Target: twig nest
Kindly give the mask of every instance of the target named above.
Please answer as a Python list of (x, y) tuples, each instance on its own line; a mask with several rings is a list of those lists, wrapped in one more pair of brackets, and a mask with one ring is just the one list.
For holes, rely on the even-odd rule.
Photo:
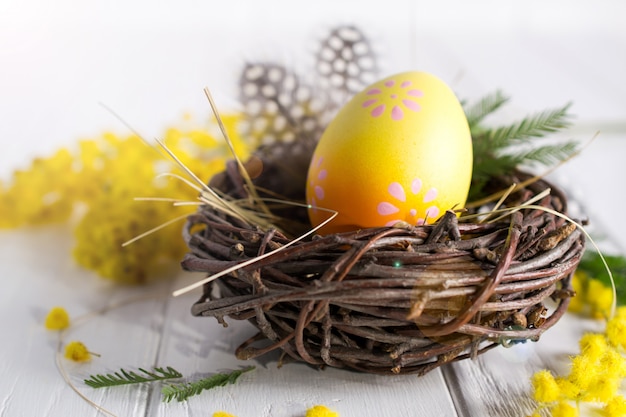
[[(212, 316), (226, 326), (226, 318), (249, 321), (259, 329), (258, 334), (241, 345), (236, 352), (237, 357), (248, 360), (280, 348), (287, 357), (319, 367), (329, 366), (379, 374), (423, 374), (446, 363), (476, 356), (496, 346), (536, 340), (563, 315), (573, 293), (569, 281), (584, 251), (584, 237), (579, 229), (553, 213), (535, 208), (514, 211), (496, 221), (465, 222), (450, 211), (434, 225), (371, 228), (303, 240), (204, 286), (202, 298), (191, 307), (195, 316)], [(185, 269), (213, 274), (285, 245), (292, 240), (277, 230), (262, 230), (257, 226), (225, 215), (204, 205), (185, 223), (184, 236), (190, 249), (182, 263)], [(539, 180), (507, 197), (504, 205), (514, 207), (549, 188), (551, 192), (536, 204), (559, 213), (566, 213), (566, 199), (562, 192), (544, 180)], [(213, 179), (212, 185), (232, 196), (245, 190), (237, 170), (231, 169)], [(517, 172), (509, 178), (493, 179), (500, 189), (530, 178), (527, 174)], [(491, 207), (481, 207), (475, 212), (488, 211)], [(293, 219), (303, 214), (296, 208)]]

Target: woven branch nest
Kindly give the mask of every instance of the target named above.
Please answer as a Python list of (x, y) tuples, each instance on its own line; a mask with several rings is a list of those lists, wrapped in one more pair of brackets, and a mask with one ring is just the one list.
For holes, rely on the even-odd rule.
[[(497, 222), (465, 223), (449, 211), (436, 224), (405, 228), (381, 227), (324, 236), (298, 242), (275, 254), (205, 285), (201, 299), (192, 306), (192, 313), (197, 316), (211, 316), (226, 326), (225, 319), (248, 320), (260, 331), (236, 350), (237, 358), (250, 359), (281, 348), (284, 360), (290, 358), (320, 367), (330, 366), (377, 374), (423, 374), (446, 363), (476, 356), (496, 346), (536, 340), (563, 315), (573, 294), (570, 281), (584, 250), (585, 237), (580, 230), (560, 217), (539, 209), (523, 209)], [(287, 244), (291, 240), (276, 230), (266, 231), (205, 206), (189, 217), (184, 229), (184, 237), (190, 249), (182, 263), (185, 269), (213, 274)], [(564, 214), (568, 211), (566, 198), (562, 192), (544, 180), (539, 180), (508, 197), (505, 206), (514, 207), (550, 187), (551, 193), (537, 204)], [(211, 185), (233, 196), (245, 195), (243, 183), (233, 163), (225, 172), (213, 178)], [(509, 177), (494, 179), (494, 187), (501, 189), (528, 179), (529, 175), (517, 171)], [(267, 178), (274, 183), (278, 172), (267, 164)], [(295, 207), (291, 218), (300, 218), (307, 213)]]

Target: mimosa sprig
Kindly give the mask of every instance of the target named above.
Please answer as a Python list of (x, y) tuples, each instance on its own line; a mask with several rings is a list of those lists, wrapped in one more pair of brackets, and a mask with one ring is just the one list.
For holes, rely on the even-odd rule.
[(182, 378), (184, 376), (172, 367), (163, 368), (159, 367), (155, 367), (153, 372), (150, 372), (142, 368), (138, 368), (138, 372), (121, 369), (115, 373), (91, 375), (90, 378), (84, 380), (85, 384), (93, 388), (99, 388), (141, 383), (159, 381)]
[[(139, 367), (137, 371), (129, 371), (122, 369), (114, 373), (92, 375), (83, 381), (92, 388), (101, 388), (132, 384), (146, 383), (183, 378), (183, 374), (171, 367), (155, 367), (152, 372)], [(199, 394), (203, 391), (230, 384), (234, 384), (241, 375), (254, 369), (254, 366), (222, 373), (218, 373), (206, 378), (191, 382), (183, 382), (175, 384), (168, 384), (162, 388), (163, 402), (169, 402), (174, 399), (180, 402), (185, 401), (190, 397)]]
[(202, 391), (231, 384), (234, 384), (241, 375), (254, 369), (254, 366), (241, 369), (225, 373), (219, 373), (206, 378), (201, 379), (197, 381), (189, 383), (169, 384), (162, 388), (163, 400), (165, 402), (169, 402), (174, 399), (180, 402), (188, 399), (189, 397), (200, 394)]

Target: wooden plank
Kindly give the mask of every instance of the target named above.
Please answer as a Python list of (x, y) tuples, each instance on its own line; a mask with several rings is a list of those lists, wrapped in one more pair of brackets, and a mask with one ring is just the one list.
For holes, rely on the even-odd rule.
[(63, 306), (70, 314), (72, 325), (64, 335), (64, 341), (80, 340), (92, 351), (101, 354), (100, 358), (94, 357), (90, 363), (76, 363), (62, 359), (62, 363), (76, 387), (90, 399), (119, 415), (145, 415), (148, 387), (134, 387), (94, 390), (84, 385), (83, 379), (93, 373), (112, 372), (122, 367), (152, 366), (160, 343), (163, 318), (162, 300), (153, 300), (115, 309), (104, 315), (96, 315), (81, 324), (77, 321), (78, 317), (115, 302), (140, 296), (147, 289), (117, 286), (101, 279), (75, 265), (70, 255), (73, 242), (69, 228), (63, 225), (29, 230), (3, 232), (0, 236), (0, 275), (6, 280), (0, 296), (2, 315), (7, 319), (0, 321), (0, 330), (11, 342), (2, 344), (0, 355), (3, 359), (0, 366), (1, 374), (15, 377), (0, 379), (0, 415), (100, 415), (65, 383), (55, 364), (58, 336), (58, 332), (47, 331), (44, 327), (45, 316), (52, 306)]
[(498, 347), (480, 356), (475, 360), (457, 362), (444, 369), (444, 375), (460, 416), (464, 417), (481, 416), (516, 417), (532, 414), (536, 405), (531, 397), (530, 379), (535, 372), (541, 369), (547, 369), (559, 374), (567, 373), (568, 357), (578, 353), (578, 341), (584, 332), (601, 331), (601, 323), (591, 320), (586, 320), (568, 313), (554, 327), (545, 332), (539, 342), (529, 342), (508, 348)]

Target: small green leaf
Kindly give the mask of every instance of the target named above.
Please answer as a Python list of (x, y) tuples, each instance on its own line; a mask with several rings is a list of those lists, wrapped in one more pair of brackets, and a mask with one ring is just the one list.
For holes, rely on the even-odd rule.
[(524, 150), (521, 150), (516, 154), (509, 155), (514, 158), (519, 165), (531, 163), (537, 163), (548, 166), (566, 160), (576, 154), (580, 150), (577, 142), (566, 142), (558, 145), (545, 145)]
[(84, 380), (85, 384), (93, 388), (99, 388), (123, 385), (157, 381), (181, 378), (183, 375), (172, 367), (168, 367), (165, 369), (157, 366), (152, 373), (142, 368), (138, 368), (138, 371), (144, 375), (141, 375), (136, 372), (123, 369), (112, 374), (101, 375), (103, 374), (92, 375), (87, 379)]
[(514, 140), (518, 142), (534, 138), (544, 137), (547, 133), (553, 133), (559, 130), (569, 127), (571, 124), (570, 119), (571, 117), (568, 111), (571, 106), (571, 102), (560, 108), (545, 111), (526, 117), (519, 121), (508, 125), (489, 130), (483, 134), (488, 142), (498, 148), (510, 146)]
[(473, 141), (473, 172), (469, 200), (474, 200), (483, 197), (485, 188), (491, 178), (500, 177), (510, 174), (523, 165), (534, 164), (552, 165), (566, 160), (578, 152), (578, 145), (574, 142), (570, 142), (537, 146), (535, 140), (562, 129), (569, 127), (571, 123), (569, 111), (571, 104), (567, 104), (559, 108), (551, 109), (528, 116), (508, 125), (496, 127), (486, 127), (481, 124), (486, 116), (497, 110), (507, 102), (509, 98), (499, 91), (481, 98), (476, 104), (464, 106)]
[(180, 402), (187, 400), (191, 396), (197, 395), (203, 391), (230, 384), (234, 384), (239, 377), (244, 373), (256, 369), (253, 367), (248, 367), (243, 369), (237, 370), (227, 373), (221, 373), (190, 383), (170, 384), (162, 387), (163, 402), (169, 402), (174, 399)]
[(494, 112), (508, 101), (509, 97), (505, 96), (500, 90), (495, 91), (495, 92), (485, 96), (476, 103), (468, 107), (464, 102), (464, 109), (470, 129), (473, 131), (485, 117)]

